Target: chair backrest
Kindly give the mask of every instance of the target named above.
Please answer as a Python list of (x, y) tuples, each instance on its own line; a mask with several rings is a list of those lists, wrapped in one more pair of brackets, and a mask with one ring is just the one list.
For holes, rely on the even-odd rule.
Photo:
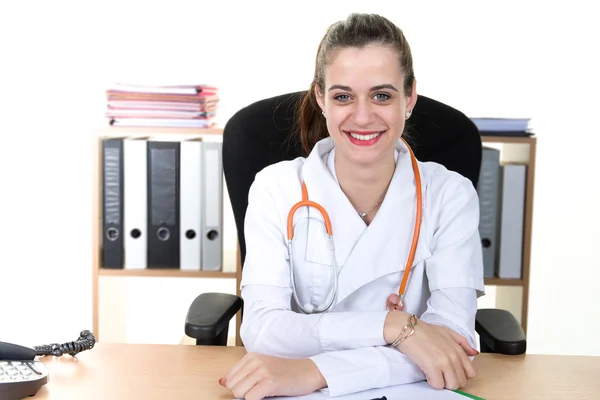
[[(223, 170), (238, 234), (242, 265), (245, 259), (246, 250), (244, 232), (244, 222), (248, 200), (248, 193), (256, 174), (266, 166), (284, 160), (290, 160), (303, 155), (297, 135), (290, 135), (296, 127), (295, 121), (298, 102), (306, 92), (302, 91), (281, 95), (258, 101), (240, 110), (230, 118), (224, 128), (223, 137)], [(463, 113), (449, 106), (419, 94), (417, 102), (407, 126), (410, 137), (407, 141), (419, 161), (434, 161), (468, 178), (476, 188), (481, 164), (482, 144), (478, 129)]]

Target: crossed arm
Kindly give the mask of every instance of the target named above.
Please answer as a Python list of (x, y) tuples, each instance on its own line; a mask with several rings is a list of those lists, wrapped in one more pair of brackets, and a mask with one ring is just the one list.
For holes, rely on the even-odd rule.
[[(468, 351), (469, 347), (476, 348), (474, 329), (478, 292), (483, 286), (480, 243), (477, 228), (478, 220), (478, 200), (474, 190), (466, 180), (456, 185), (447, 185), (450, 189), (440, 202), (435, 228), (432, 232), (433, 255), (425, 262), (430, 292), (426, 311), (419, 317), (423, 324), (411, 338), (396, 348), (388, 347), (384, 335), (389, 320), (387, 312), (334, 312), (312, 315), (298, 314), (291, 310), (291, 288), (287, 284), (288, 268), (281, 227), (282, 221), (271, 193), (263, 186), (265, 182), (257, 176), (249, 195), (249, 204), (246, 216), (246, 235), (247, 251), (242, 292), (244, 300), (244, 319), (240, 334), (248, 352), (290, 359), (308, 359), (312, 361), (324, 379), (330, 395), (335, 396), (374, 388), (432, 379), (445, 385), (447, 377), (441, 375), (441, 368), (431, 368), (431, 363), (450, 354), (454, 359), (454, 369), (461, 369), (456, 358), (465, 359), (464, 353), (459, 354), (452, 339), (463, 342), (461, 346), (470, 356), (477, 353)], [(254, 381), (244, 383), (245, 387), (260, 386)], [(437, 331), (428, 325), (445, 327)], [(445, 369), (451, 373), (452, 367), (446, 364)], [(394, 326), (398, 333), (403, 324)], [(233, 367), (237, 374), (241, 367)], [(297, 382), (285, 383), (293, 387)], [(287, 395), (291, 393), (274, 393)]]
[[(262, 285), (248, 285), (242, 291), (245, 303), (244, 318), (240, 333), (247, 351), (287, 358), (309, 358), (314, 362), (326, 381), (329, 394), (335, 396), (380, 387), (420, 381), (426, 379), (424, 372), (408, 357), (396, 349), (388, 346), (384, 338), (384, 330), (387, 312), (335, 312), (307, 315), (296, 313), (290, 310), (291, 289)], [(476, 347), (473, 328), (477, 303), (475, 290), (463, 288), (453, 288), (433, 291), (429, 300), (427, 310), (420, 318), (422, 322), (445, 326), (467, 339), (470, 347)], [(464, 321), (461, 325), (451, 321)]]

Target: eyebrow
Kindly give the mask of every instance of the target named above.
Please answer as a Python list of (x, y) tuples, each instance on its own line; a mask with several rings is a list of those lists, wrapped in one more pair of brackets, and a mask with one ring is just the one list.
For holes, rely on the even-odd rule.
[[(397, 88), (390, 84), (381, 84), (383, 85), (378, 85), (371, 88), (372, 91), (375, 91), (385, 89), (389, 89), (398, 92)], [(351, 91), (351, 89), (349, 86), (339, 85), (335, 84), (337, 85), (333, 85), (327, 90), (330, 91), (336, 89), (344, 90), (347, 91)]]

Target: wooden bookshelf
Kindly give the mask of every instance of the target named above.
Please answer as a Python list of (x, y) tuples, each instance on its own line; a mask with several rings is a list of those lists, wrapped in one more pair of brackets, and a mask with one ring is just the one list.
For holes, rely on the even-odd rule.
[(490, 278), (484, 280), (485, 285), (494, 286), (504, 286), (521, 287), (521, 324), (525, 332), (527, 332), (530, 274), (531, 248), (534, 193), (534, 186), (537, 138), (534, 136), (523, 137), (509, 136), (482, 136), (482, 142), (484, 146), (487, 144), (503, 146), (502, 152), (508, 150), (504, 148), (505, 144), (507, 148), (514, 145), (525, 146), (526, 160), (520, 160), (519, 163), (527, 165), (526, 179), (525, 202), (522, 253), (522, 275), (521, 279), (516, 279)]
[(93, 184), (92, 237), (92, 247), (93, 251), (92, 262), (92, 328), (97, 340), (101, 340), (99, 313), (99, 281), (100, 277), (108, 277), (119, 278), (124, 277), (153, 278), (195, 278), (218, 279), (235, 279), (238, 287), (241, 275), (238, 271), (238, 261), (237, 251), (223, 253), (223, 260), (222, 271), (183, 271), (179, 269), (151, 269), (135, 270), (102, 268), (102, 248), (101, 233), (103, 224), (102, 213), (102, 140), (113, 137), (135, 137), (164, 136), (183, 137), (188, 136), (193, 137), (200, 136), (204, 137), (221, 136), (224, 131), (220, 128), (201, 129), (197, 128), (173, 128), (167, 127), (163, 128), (149, 127), (105, 127), (97, 130), (94, 135), (92, 166), (93, 175), (92, 180)]
[(499, 278), (495, 277), (497, 278), (485, 278), (484, 280), (484, 284), (490, 286), (522, 286), (523, 284), (523, 279), (513, 279)]

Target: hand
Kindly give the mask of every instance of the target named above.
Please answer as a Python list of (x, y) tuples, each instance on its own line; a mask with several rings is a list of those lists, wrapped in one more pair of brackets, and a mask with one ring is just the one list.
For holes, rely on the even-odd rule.
[[(468, 356), (474, 356), (480, 353), (470, 346), (465, 338), (446, 327), (427, 323), (420, 320), (416, 324), (414, 333), (398, 345), (397, 349), (411, 359), (424, 373), (429, 384), (436, 389), (446, 388), (451, 390), (455, 390), (466, 385), (467, 380), (475, 377), (475, 371)], [(405, 325), (409, 318), (405, 318)], [(401, 328), (396, 331), (400, 332)]]
[(290, 359), (251, 353), (247, 353), (225, 376), (219, 380), (219, 384), (228, 388), (236, 398), (243, 398), (247, 400), (261, 400), (266, 397), (279, 396), (299, 396), (309, 394), (326, 386), (326, 381), (312, 360), (308, 359)]

